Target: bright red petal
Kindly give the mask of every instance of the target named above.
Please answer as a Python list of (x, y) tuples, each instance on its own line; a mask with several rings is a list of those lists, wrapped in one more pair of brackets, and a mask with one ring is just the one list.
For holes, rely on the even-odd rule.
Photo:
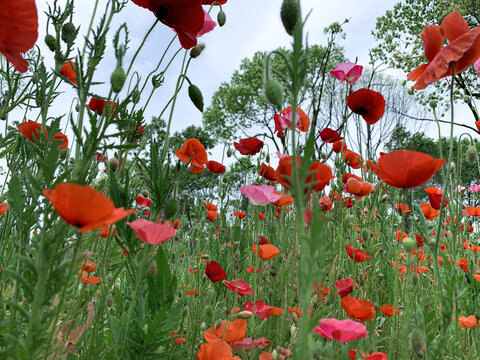
[(441, 49), (444, 37), (441, 31), (440, 26), (436, 25), (430, 25), (425, 27), (421, 34), (420, 34), (424, 43), (425, 55), (428, 61), (431, 62), (435, 57)]
[(443, 31), (445, 36), (449, 42), (453, 42), (457, 38), (465, 33), (470, 31), (469, 27), (467, 23), (459, 12), (455, 10), (446, 16), (443, 20), (441, 24), (441, 28)]

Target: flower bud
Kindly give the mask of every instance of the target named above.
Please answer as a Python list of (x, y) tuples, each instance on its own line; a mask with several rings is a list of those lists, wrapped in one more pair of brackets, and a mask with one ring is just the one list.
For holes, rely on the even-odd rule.
[(113, 92), (118, 93), (122, 90), (123, 87), (126, 80), (126, 75), (122, 67), (121, 68), (120, 66), (116, 68), (112, 74), (110, 79)]
[(118, 169), (119, 165), (119, 160), (114, 157), (108, 161), (109, 165), (109, 169), (114, 172)]
[(113, 305), (113, 297), (111, 293), (109, 293), (106, 297), (106, 304), (108, 308), (111, 308)]
[(266, 156), (266, 159), (265, 159), (267, 163), (270, 163), (270, 156), (268, 153)]
[(469, 145), (471, 146), (468, 146), (466, 153), (468, 161), (473, 165), (475, 162), (477, 155), (476, 147), (473, 145)]
[(55, 37), (51, 35), (46, 35), (44, 39), (45, 42), (49, 49), (53, 52), (57, 50), (57, 45)]
[(204, 254), (199, 257), (202, 259), (207, 260), (211, 257), (207, 254)]
[(76, 37), (78, 32), (73, 23), (69, 22), (63, 25), (61, 32), (61, 37), (64, 42), (68, 44), (72, 44)]
[(425, 340), (423, 334), (417, 329), (416, 329), (408, 335), (408, 339), (413, 351), (415, 352), (418, 357), (423, 358), (423, 349), (425, 345)]
[(284, 27), (286, 31), (289, 35), (293, 36), (293, 32), (296, 25), (299, 19), (300, 12), (299, 7), (297, 0), (284, 0), (282, 4), (280, 13), (282, 22)]
[(438, 103), (437, 102), (436, 100), (431, 100), (429, 104), (432, 109), (435, 109), (436, 108)]
[(80, 111), (80, 104), (77, 103), (75, 106), (75, 111), (78, 112)]
[(404, 247), (407, 252), (411, 252), (413, 250), (414, 244), (414, 240), (410, 237), (408, 237), (404, 239), (403, 244)]
[(411, 274), (411, 278), (413, 285), (416, 285), (418, 283), (419, 279), (419, 277), (417, 273), (415, 272)]
[(208, 303), (205, 307), (205, 315), (210, 318), (211, 317), (213, 316), (213, 309), (211, 305), (209, 304)]
[(226, 154), (228, 158), (232, 156), (233, 154), (233, 153), (232, 149), (228, 148), (227, 150), (227, 154)]
[(224, 11), (222, 10), (221, 9), (217, 15), (217, 21), (220, 27), (224, 26), (224, 25), (226, 21), (226, 15)]
[(467, 95), (466, 94), (463, 98), (463, 99), (466, 104), (470, 104), (471, 102), (471, 100), (469, 96)]
[(140, 91), (138, 89), (134, 89), (132, 93), (132, 97), (131, 98), (133, 103), (136, 104), (139, 102), (140, 98)]
[(284, 95), (282, 87), (278, 81), (271, 79), (265, 82), (264, 86), (265, 96), (268, 102), (275, 106), (279, 109), (281, 108), (284, 100)]
[(202, 53), (205, 48), (205, 43), (200, 43), (198, 44), (190, 50), (190, 57), (193, 58), (197, 58)]
[(207, 326), (205, 322), (202, 322), (200, 326), (200, 329), (202, 333), (207, 329)]
[(201, 91), (196, 85), (192, 84), (190, 84), (188, 88), (188, 94), (193, 104), (202, 112), (203, 112), (204, 103), (203, 100), (203, 96)]
[(68, 148), (60, 150), (59, 156), (60, 154), (60, 159), (64, 160), (68, 157), (69, 153), (69, 149)]
[(236, 314), (236, 318), (243, 319), (245, 320), (251, 318), (253, 315), (253, 313), (249, 311), (242, 311)]
[(450, 162), (449, 167), (449, 172), (454, 172), (455, 170), (455, 168), (456, 166), (454, 162)]
[(152, 277), (156, 277), (156, 276), (158, 272), (157, 263), (156, 261), (152, 261), (150, 265), (150, 269), (149, 270)]
[(158, 88), (159, 87), (163, 84), (164, 80), (163, 72), (159, 74), (155, 75), (152, 78), (152, 85), (154, 88)]

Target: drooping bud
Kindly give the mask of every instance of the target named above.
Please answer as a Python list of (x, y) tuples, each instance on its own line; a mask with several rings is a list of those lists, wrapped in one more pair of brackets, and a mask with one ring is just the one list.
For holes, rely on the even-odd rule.
[(118, 66), (114, 71), (111, 76), (111, 84), (113, 92), (118, 93), (122, 90), (123, 87), (126, 80), (126, 75), (122, 67)]
[(152, 78), (152, 85), (154, 88), (158, 88), (159, 87), (163, 84), (164, 80), (163, 72), (159, 74), (155, 75)]
[(119, 165), (119, 160), (114, 157), (113, 157), (108, 161), (109, 165), (109, 169), (114, 172), (118, 169)]
[(282, 4), (280, 13), (282, 22), (284, 27), (286, 31), (289, 35), (293, 36), (293, 32), (296, 25), (298, 21), (300, 13), (298, 4), (297, 0), (284, 0)]
[(111, 308), (113, 305), (113, 297), (111, 293), (109, 293), (106, 298), (106, 304), (108, 308)]
[(51, 35), (46, 35), (44, 40), (49, 49), (53, 52), (57, 50), (57, 45), (55, 37)]
[(190, 57), (192, 58), (196, 58), (202, 53), (205, 48), (205, 43), (198, 43), (197, 45), (190, 50)]
[(271, 155), (267, 154), (265, 159), (267, 163), (270, 163), (270, 156)]
[(140, 91), (138, 89), (134, 89), (132, 93), (132, 97), (131, 98), (133, 103), (136, 104), (139, 102), (140, 98)]
[(470, 104), (471, 102), (471, 100), (469, 96), (467, 95), (465, 95), (463, 99), (466, 104)]
[(416, 285), (418, 283), (419, 279), (419, 277), (417, 273), (415, 272), (411, 274), (411, 278), (413, 285)]
[(202, 112), (203, 112), (204, 103), (203, 100), (203, 96), (201, 91), (196, 85), (192, 84), (190, 84), (188, 88), (188, 94), (193, 104)]
[(78, 31), (73, 23), (69, 22), (63, 25), (61, 32), (61, 37), (64, 42), (68, 44), (72, 44), (75, 39), (77, 35)]
[(230, 147), (229, 149), (228, 147), (227, 152), (226, 154), (229, 159), (233, 154), (233, 151)]
[(468, 146), (466, 153), (468, 161), (473, 165), (475, 162), (477, 155), (476, 147), (473, 145), (469, 145), (471, 146)]
[(222, 10), (221, 9), (217, 15), (217, 21), (220, 27), (224, 26), (224, 25), (226, 21), (226, 15), (224, 11)]
[(282, 87), (278, 81), (271, 79), (267, 81), (266, 82), (264, 86), (265, 96), (268, 102), (275, 106), (279, 109), (281, 109), (284, 99), (284, 95)]
[(179, 206), (178, 203), (177, 199), (173, 198), (167, 201), (165, 205), (165, 218), (168, 219), (172, 218), (175, 216), (178, 211)]
[(77, 103), (75, 106), (75, 111), (78, 112), (80, 111), (80, 104)]
[(156, 261), (152, 261), (150, 265), (150, 269), (149, 270), (152, 277), (156, 277), (156, 276), (158, 272), (157, 263)]

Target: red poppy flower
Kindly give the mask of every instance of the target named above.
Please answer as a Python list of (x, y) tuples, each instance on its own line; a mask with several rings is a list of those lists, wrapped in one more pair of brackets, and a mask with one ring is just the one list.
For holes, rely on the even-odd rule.
[(92, 187), (69, 183), (60, 183), (52, 190), (44, 189), (43, 193), (49, 200), (61, 218), (69, 224), (78, 227), (80, 232), (83, 232), (96, 229), (106, 225), (112, 224), (129, 215), (135, 213), (134, 209), (126, 210), (123, 208), (115, 208), (113, 202), (101, 192), (94, 189)]
[(346, 164), (354, 169), (360, 169), (363, 164), (363, 161), (360, 155), (350, 150), (344, 150), (342, 153), (342, 157), (344, 160), (345, 164)]
[(334, 143), (337, 141), (343, 140), (343, 137), (340, 137), (337, 131), (334, 130), (329, 128), (326, 128), (321, 131), (319, 131), (319, 134), (323, 142), (328, 143)]
[(250, 288), (249, 284), (243, 280), (237, 279), (238, 280), (233, 280), (230, 282), (225, 280), (223, 281), (224, 285), (232, 291), (237, 293), (241, 296), (253, 294), (254, 290)]
[(393, 316), (395, 312), (396, 315), (397, 314), (401, 311), (398, 309), (397, 308), (394, 312), (394, 308), (392, 305), (388, 304), (384, 306), (382, 306), (380, 305), (379, 307), (382, 313), (387, 316)]
[[(38, 141), (40, 137), (38, 134), (41, 130), (42, 125), (41, 124), (31, 120), (26, 121), (28, 122), (23, 122), (18, 125), (18, 130), (24, 137), (33, 142), (35, 137)], [(61, 140), (59, 147), (59, 149), (66, 149), (68, 146), (68, 139), (66, 135), (60, 132), (55, 135), (54, 140)], [(48, 137), (47, 129), (45, 129), (45, 137)]]
[(475, 315), (472, 315), (467, 318), (468, 317), (459, 317), (459, 326), (461, 327), (468, 328), (472, 328), (477, 327), (477, 323), (478, 323), (477, 319)]
[(261, 151), (264, 145), (264, 143), (260, 140), (254, 137), (239, 140), (239, 142), (234, 142), (234, 146), (236, 150), (237, 150), (243, 155), (254, 155)]
[(478, 207), (466, 206), (465, 209), (468, 215), (471, 216), (480, 216), (480, 207)]
[[(103, 99), (95, 97), (91, 98), (89, 102), (88, 107), (91, 111), (98, 113), (96, 114), (102, 115), (104, 110), (105, 110), (106, 101)], [(111, 107), (110, 112), (114, 114), (114, 118), (116, 118), (118, 114), (115, 114), (116, 103), (113, 103), (113, 108), (112, 105), (112, 101), (109, 102), (109, 107)]]
[(218, 209), (217, 206), (212, 203), (207, 201), (205, 205), (205, 208), (207, 208), (207, 210), (211, 211), (215, 211), (215, 213)]
[(265, 244), (263, 245), (259, 245), (258, 250), (258, 257), (263, 258), (261, 259), (269, 260), (273, 258), (277, 255), (278, 255), (280, 251), (275, 245), (269, 244)]
[[(480, 25), (470, 30), (467, 23), (462, 17), (458, 11), (453, 11), (444, 18), (440, 26), (434, 25), (430, 25), (426, 26), (420, 35), (424, 43), (425, 55), (428, 62), (419, 66), (407, 75), (409, 79), (416, 82), (413, 87), (415, 89), (424, 89), (429, 85), (445, 77), (452, 75), (452, 69), (450, 64), (453, 63), (456, 75), (463, 72), (475, 63), (480, 57)], [(448, 45), (442, 48), (444, 37), (449, 41)]]
[(180, 43), (185, 49), (189, 49), (193, 47), (197, 44), (197, 37), (204, 25), (205, 19), (201, 0), (132, 0), (135, 4), (148, 9), (153, 12), (156, 17), (165, 25), (172, 28), (178, 35)]
[[(443, 190), (440, 190), (435, 187), (428, 187), (424, 189), (429, 195), (429, 202), (433, 209), (438, 210), (441, 208), (441, 202), (443, 195)], [(445, 197), (443, 207), (444, 209), (447, 205), (448, 201), (447, 197)]]
[(75, 71), (77, 67), (76, 66), (76, 65), (73, 61), (67, 60), (60, 70), (60, 74), (64, 76), (66, 78), (72, 83), (76, 85), (77, 85), (77, 75)]
[(354, 282), (351, 278), (347, 278), (345, 279), (340, 279), (335, 282), (334, 287), (339, 291), (335, 292), (341, 296), (339, 297), (343, 297), (349, 295), (353, 290)]
[[(322, 191), (329, 183), (333, 176), (331, 169), (325, 164), (318, 162), (312, 162), (308, 171), (311, 174), (306, 177), (306, 183), (308, 186), (305, 190), (305, 192), (309, 191)], [(276, 171), (281, 185), (287, 190), (291, 190), (292, 186), (291, 180), (293, 169), (292, 161), (293, 157), (292, 156), (288, 156), (279, 160), (279, 164)], [(298, 167), (301, 168), (301, 159), (298, 155), (296, 158)]]
[(347, 146), (342, 140), (338, 140), (332, 144), (332, 150), (337, 153), (339, 153), (347, 150)]
[(135, 200), (138, 205), (142, 207), (150, 207), (152, 202), (152, 200), (143, 196), (144, 195), (139, 194), (136, 198)]
[(205, 340), (210, 343), (220, 339), (227, 342), (240, 341), (245, 338), (246, 332), (247, 322), (243, 319), (236, 319), (232, 321), (223, 320), (220, 327), (212, 327), (206, 330), (204, 334)]
[(425, 184), (442, 166), (446, 160), (444, 159), (436, 159), (427, 154), (410, 150), (398, 150), (387, 154), (381, 153), (377, 164), (367, 160), (368, 166), (372, 169), (379, 179), (391, 186), (399, 188), (414, 188)]
[(367, 252), (355, 248), (351, 245), (349, 244), (345, 247), (349, 257), (356, 262), (362, 262), (367, 260), (371, 257)]
[(219, 4), (214, 4), (212, 3), (217, 2), (221, 5), (223, 5), (228, 1), (226, 0), (202, 0), (202, 4), (205, 5), (217, 5)]
[(366, 321), (372, 320), (375, 316), (375, 307), (370, 301), (361, 299), (357, 299), (351, 296), (346, 296), (341, 299), (341, 303), (343, 308), (348, 315), (356, 320), (361, 322)]
[(359, 338), (364, 338), (368, 336), (365, 326), (357, 322), (353, 321), (349, 319), (342, 320), (338, 320), (333, 318), (328, 318), (324, 319), (320, 319), (320, 325), (316, 326), (311, 332), (317, 333), (323, 337), (331, 339), (335, 339), (341, 342), (348, 342), (353, 341)]
[(225, 173), (226, 169), (225, 166), (218, 162), (214, 161), (208, 161), (206, 165), (207, 170), (208, 170), (213, 173), (221, 174)]
[(209, 261), (206, 266), (205, 271), (205, 275), (209, 278), (212, 283), (215, 283), (222, 280), (226, 278), (227, 276), (226, 272), (223, 269), (220, 264), (214, 261)]
[(411, 212), (411, 211), (408, 206), (409, 205), (405, 205), (402, 203), (396, 203), (396, 207), (398, 212), (401, 213), (406, 213)]
[(241, 219), (245, 218), (246, 214), (245, 212), (241, 211), (234, 211), (233, 215), (237, 217), (241, 220)]
[(436, 216), (438, 216), (440, 212), (440, 210), (435, 210), (430, 204), (426, 203), (421, 203), (421, 206), (422, 212), (425, 218), (430, 221), (434, 220)]
[(4, 202), (3, 201), (0, 205), (0, 216), (6, 213), (8, 209), (8, 207), (6, 203)]
[(118, 235), (118, 231), (115, 231), (115, 227), (109, 225), (105, 225), (101, 227), (97, 233), (99, 237), (106, 238), (110, 237), (109, 236), (109, 235), (116, 236)]
[(238, 356), (233, 357), (233, 351), (231, 347), (228, 343), (224, 341), (219, 339), (215, 339), (207, 343), (201, 344), (200, 348), (195, 358), (197, 360), (213, 360), (218, 359), (235, 360), (239, 359)]
[(276, 181), (278, 180), (278, 176), (276, 172), (272, 167), (267, 165), (264, 163), (262, 163), (259, 171), (259, 175), (263, 177), (268, 180), (272, 181)]
[(326, 212), (330, 210), (331, 209), (333, 205), (331, 199), (327, 195), (319, 199), (319, 206), (322, 211)]
[(355, 113), (362, 116), (365, 121), (370, 125), (375, 124), (383, 116), (385, 109), (385, 100), (383, 96), (378, 92), (368, 89), (363, 88), (354, 92), (347, 97), (347, 104), (350, 109)]
[(38, 36), (38, 23), (37, 10), (35, 0), (17, 0), (13, 1), (2, 1), (0, 8), (0, 22), (1, 26), (0, 35), (0, 52), (6, 57), (7, 61), (13, 65), (18, 72), (25, 73), (28, 69), (28, 62), (23, 58), (21, 54), (26, 52), (34, 46)]
[(185, 141), (181, 149), (179, 150), (175, 150), (175, 154), (181, 161), (186, 163), (190, 162), (190, 172), (195, 174), (203, 172), (204, 166), (208, 161), (207, 153), (204, 147), (200, 141), (194, 138)]
[(210, 210), (208, 210), (207, 213), (207, 218), (212, 222), (216, 221), (218, 216), (216, 211)]
[[(296, 128), (298, 129), (302, 132), (306, 132), (309, 128), (310, 124), (310, 120), (308, 116), (301, 108), (297, 107), (296, 110), (296, 123), (297, 121)], [(281, 114), (285, 117), (289, 118), (291, 121), (292, 115), (291, 116), (293, 107), (292, 106), (288, 106), (287, 108), (281, 111)]]

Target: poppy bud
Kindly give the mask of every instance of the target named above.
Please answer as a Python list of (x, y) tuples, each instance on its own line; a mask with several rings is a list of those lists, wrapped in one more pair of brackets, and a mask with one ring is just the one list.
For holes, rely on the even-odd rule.
[(67, 148), (68, 149), (64, 149), (60, 150), (60, 154), (59, 154), (61, 159), (64, 160), (68, 157), (69, 153), (69, 149)]
[(147, 189), (145, 189), (142, 191), (142, 195), (145, 197), (149, 197), (149, 193)]
[(133, 103), (136, 104), (139, 102), (140, 98), (140, 93), (138, 89), (136, 89), (132, 92), (132, 96), (131, 98)]
[(454, 172), (455, 170), (455, 164), (454, 162), (450, 162), (449, 167), (449, 172)]
[(297, 0), (284, 0), (282, 4), (280, 13), (282, 22), (284, 27), (286, 31), (289, 35), (293, 36), (293, 32), (299, 18), (299, 6)]
[(470, 104), (471, 102), (471, 100), (469, 96), (467, 95), (465, 95), (463, 99), (466, 104)]
[(202, 259), (207, 260), (211, 257), (207, 254), (204, 254), (199, 257)]
[[(36, 84), (37, 84), (39, 80), (39, 76), (37, 71), (34, 71), (32, 75), (32, 82)], [(4, 106), (4, 104), (1, 105)]]
[(253, 315), (253, 313), (249, 311), (242, 311), (236, 314), (236, 318), (243, 319), (245, 320), (251, 318)]
[(217, 15), (217, 21), (220, 27), (224, 26), (224, 25), (226, 21), (226, 15), (224, 11), (222, 10), (221, 9)]
[(78, 112), (80, 111), (80, 105), (77, 103), (75, 106), (75, 111)]
[(437, 101), (435, 100), (431, 100), (429, 104), (432, 109), (435, 109), (437, 106)]
[(205, 48), (205, 43), (199, 43), (190, 50), (190, 57), (193, 58), (197, 58), (202, 53)]
[(404, 247), (407, 252), (409, 252), (413, 250), (414, 244), (414, 240), (410, 237), (408, 237), (404, 239), (403, 244)]
[(61, 37), (64, 42), (68, 44), (72, 44), (75, 39), (77, 35), (78, 31), (75, 27), (73, 23), (69, 22), (63, 25), (61, 33)]
[(468, 161), (473, 165), (475, 162), (477, 154), (475, 146), (471, 145), (469, 146), (468, 147), (466, 153)]
[(117, 159), (113, 157), (109, 161), (109, 169), (114, 172), (118, 169), (119, 163), (118, 159)]
[(284, 100), (284, 95), (283, 90), (281, 86), (278, 81), (271, 79), (265, 82), (264, 86), (265, 96), (268, 102), (275, 106), (279, 109), (281, 108)]
[(172, 198), (167, 201), (165, 205), (165, 218), (168, 219), (172, 218), (175, 216), (178, 211), (179, 206), (178, 203), (177, 199)]
[(126, 75), (122, 67), (118, 66), (114, 71), (111, 76), (111, 84), (113, 92), (118, 93), (121, 91), (126, 80)]
[(211, 305), (207, 304), (205, 307), (205, 313), (207, 317), (212, 317), (213, 315), (213, 309)]
[(413, 285), (416, 285), (418, 283), (419, 279), (419, 277), (417, 273), (415, 272), (411, 274), (411, 278)]
[(370, 234), (369, 230), (365, 229), (363, 229), (361, 235), (361, 236), (364, 240), (368, 240), (370, 236)]
[(150, 263), (150, 268), (149, 270), (152, 277), (156, 277), (158, 270), (157, 266), (157, 262), (156, 261), (152, 261), (151, 265)]
[(163, 84), (164, 80), (164, 78), (163, 73), (159, 73), (161, 74), (155, 75), (152, 78), (152, 85), (154, 88), (158, 88), (159, 87)]
[(108, 308), (111, 308), (113, 305), (113, 297), (111, 293), (109, 293), (106, 297), (106, 304)]
[(203, 333), (207, 328), (207, 326), (205, 322), (202, 322), (200, 326), (201, 333), (203, 334)]
[(228, 158), (232, 156), (233, 154), (233, 153), (232, 149), (228, 148), (227, 150), (227, 154), (226, 154)]
[(49, 49), (53, 52), (56, 51), (57, 47), (57, 45), (55, 37), (51, 35), (46, 35), (44, 40)]
[(425, 340), (423, 334), (417, 329), (416, 329), (408, 335), (408, 339), (413, 350), (420, 358), (423, 358), (423, 349), (425, 345)]
[(190, 84), (188, 88), (188, 94), (193, 104), (202, 112), (203, 112), (204, 103), (203, 100), (203, 96), (200, 89), (195, 85), (194, 84)]

